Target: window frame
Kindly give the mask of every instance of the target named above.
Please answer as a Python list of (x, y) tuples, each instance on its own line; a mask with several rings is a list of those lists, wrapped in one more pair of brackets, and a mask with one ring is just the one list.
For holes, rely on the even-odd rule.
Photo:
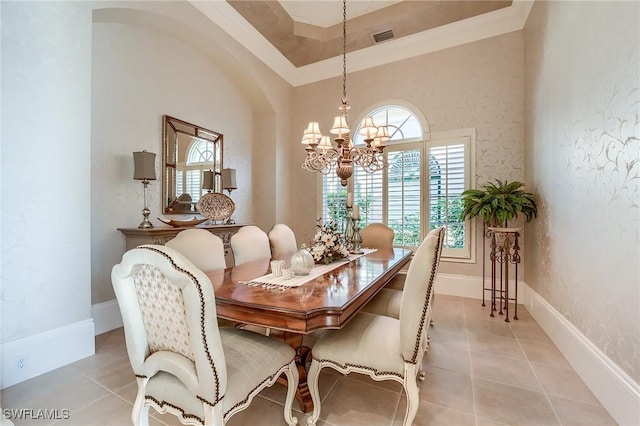
[[(386, 157), (391, 152), (414, 150), (418, 149), (421, 155), (420, 162), (421, 171), (420, 175), (421, 199), (420, 219), (421, 239), (425, 238), (429, 230), (429, 213), (430, 209), (429, 196), (429, 181), (428, 162), (429, 152), (432, 147), (447, 145), (447, 141), (464, 138), (465, 152), (465, 189), (475, 188), (476, 174), (476, 128), (463, 128), (439, 132), (423, 132), (425, 138), (409, 138), (402, 141), (389, 143), (384, 150)], [(444, 248), (441, 257), (442, 261), (454, 263), (476, 263), (476, 224), (474, 220), (465, 219), (465, 249), (456, 249)], [(383, 172), (382, 183), (383, 210), (382, 215), (384, 223), (388, 223), (388, 169), (384, 168)], [(323, 174), (317, 174), (317, 217), (322, 217), (324, 208), (323, 203), (324, 196), (323, 191)], [(347, 192), (354, 192), (354, 181), (351, 177), (346, 188)], [(411, 249), (417, 248), (412, 246), (395, 246)], [(413, 112), (414, 108), (409, 108), (404, 105), (399, 105)], [(378, 106), (370, 109), (371, 112), (382, 107)], [(388, 106), (396, 106), (398, 103), (389, 103)], [(414, 113), (420, 121), (421, 115)], [(357, 132), (358, 124), (353, 130)]]
[[(476, 161), (475, 151), (476, 149), (476, 128), (463, 128), (454, 130), (430, 133), (428, 139), (424, 140), (425, 161), (430, 148), (440, 146), (449, 145), (452, 140), (466, 138), (465, 148), (465, 189), (475, 189), (476, 173), (475, 167)], [(441, 257), (443, 261), (458, 263), (476, 263), (476, 220), (467, 219), (464, 221), (466, 230), (469, 230), (465, 234), (465, 241), (468, 249), (456, 249), (444, 248)], [(426, 187), (423, 195), (424, 199), (423, 204), (427, 213), (430, 209), (428, 187)], [(428, 228), (428, 218), (421, 218), (423, 221), (423, 228)]]

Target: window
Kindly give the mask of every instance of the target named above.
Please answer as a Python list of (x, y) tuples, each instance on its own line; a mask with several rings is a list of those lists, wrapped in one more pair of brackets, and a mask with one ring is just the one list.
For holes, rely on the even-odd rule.
[[(360, 205), (362, 227), (369, 223), (380, 222), (387, 224), (395, 231), (394, 245), (412, 248), (418, 246), (429, 230), (445, 225), (447, 231), (443, 252), (443, 258), (462, 261), (474, 261), (473, 239), (474, 235), (471, 221), (460, 221), (461, 193), (472, 184), (474, 156), (473, 149), (475, 130), (471, 129), (433, 134), (429, 140), (424, 140), (421, 122), (416, 115), (404, 107), (389, 105), (374, 110), (370, 114), (378, 125), (387, 124), (391, 138), (384, 150), (388, 164), (387, 169), (370, 174), (356, 166), (348, 188), (342, 187), (334, 171), (322, 177), (322, 216), (324, 220), (334, 220), (343, 228), (347, 191), (353, 191), (355, 204)], [(356, 146), (364, 143), (356, 128), (353, 133)]]
[(188, 148), (186, 159), (186, 163), (178, 163), (176, 179), (176, 187), (178, 195), (186, 193), (190, 195), (193, 203), (197, 203), (203, 193), (202, 184), (202, 175), (204, 170), (210, 170), (211, 164), (213, 163), (214, 147), (211, 141), (194, 137)]

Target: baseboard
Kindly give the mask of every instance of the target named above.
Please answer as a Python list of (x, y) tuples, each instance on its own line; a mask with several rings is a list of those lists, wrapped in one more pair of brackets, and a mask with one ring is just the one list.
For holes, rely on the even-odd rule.
[[(89, 356), (95, 354), (95, 343), (94, 324), (92, 318), (34, 335), (12, 341), (2, 344), (2, 355), (1, 364), (2, 368), (0, 388), (5, 388), (53, 370)], [(19, 360), (22, 360), (22, 368), (18, 367)]]
[(622, 370), (571, 323), (542, 297), (524, 283), (523, 290), (527, 295), (528, 302), (525, 306), (592, 392), (619, 425), (640, 426), (640, 385)]
[(95, 336), (123, 326), (122, 318), (116, 298), (112, 300), (92, 305), (92, 315), (95, 326)]
[(482, 279), (479, 277), (466, 276), (438, 273), (435, 283), (435, 293), (440, 294), (463, 297), (469, 298), (482, 299)]

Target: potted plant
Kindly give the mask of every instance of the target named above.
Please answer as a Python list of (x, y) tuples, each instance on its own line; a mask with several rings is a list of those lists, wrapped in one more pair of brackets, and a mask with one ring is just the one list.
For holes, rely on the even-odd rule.
[(522, 189), (524, 183), (516, 181), (512, 182), (503, 181), (496, 179), (494, 184), (492, 181), (482, 185), (482, 189), (467, 189), (462, 193), (463, 207), (461, 214), (462, 219), (481, 217), (486, 225), (494, 227), (506, 227), (509, 221), (515, 219), (519, 214), (523, 214), (527, 223), (534, 219), (537, 215), (537, 201), (535, 195)]

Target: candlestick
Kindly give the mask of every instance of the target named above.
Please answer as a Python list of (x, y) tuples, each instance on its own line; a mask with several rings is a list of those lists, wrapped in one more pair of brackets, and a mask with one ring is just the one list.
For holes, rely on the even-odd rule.
[[(364, 253), (361, 248), (362, 240), (360, 233), (359, 219), (353, 218), (352, 222), (353, 224), (353, 230), (352, 245), (351, 254), (362, 254)], [(358, 206), (354, 206), (354, 208)]]
[(359, 220), (360, 218), (359, 211), (359, 207), (358, 205), (354, 205), (353, 208), (352, 218), (355, 220)]
[(346, 204), (347, 208), (351, 208), (353, 205), (353, 193), (348, 191)]

